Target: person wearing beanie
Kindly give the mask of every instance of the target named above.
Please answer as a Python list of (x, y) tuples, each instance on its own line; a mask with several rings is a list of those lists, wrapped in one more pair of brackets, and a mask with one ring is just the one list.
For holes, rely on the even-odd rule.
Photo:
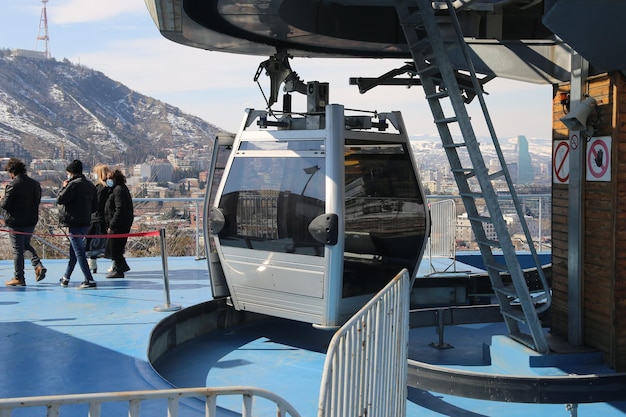
[(59, 207), (59, 220), (61, 226), (68, 227), (70, 243), (69, 252), (69, 261), (64, 275), (60, 280), (61, 286), (68, 287), (72, 273), (77, 263), (84, 274), (84, 281), (76, 288), (80, 289), (97, 288), (96, 283), (93, 278), (87, 260), (85, 246), (85, 236), (91, 221), (91, 215), (94, 209), (94, 202), (96, 191), (95, 185), (84, 176), (82, 162), (78, 160), (74, 160), (66, 167), (67, 179), (63, 181), (62, 188), (57, 197), (57, 203)]
[(83, 173), (83, 169), (82, 162), (79, 160), (73, 160), (66, 168), (66, 172), (72, 174), (79, 175)]
[(4, 213), (5, 224), (10, 231), (9, 237), (13, 249), (14, 275), (12, 279), (5, 282), (6, 286), (25, 286), (24, 265), (24, 252), (29, 252), (31, 256), (31, 263), (35, 270), (36, 281), (38, 282), (44, 279), (47, 271), (34, 248), (30, 244), (31, 238), (39, 218), (39, 206), (41, 198), (41, 188), (40, 183), (26, 174), (25, 164), (19, 158), (10, 158), (5, 168), (13, 180), (6, 186), (4, 197), (0, 203)]

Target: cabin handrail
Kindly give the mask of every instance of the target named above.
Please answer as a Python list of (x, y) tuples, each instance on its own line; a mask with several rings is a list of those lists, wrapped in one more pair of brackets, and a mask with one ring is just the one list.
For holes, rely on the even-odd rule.
[(167, 399), (167, 417), (177, 417), (180, 399), (191, 397), (204, 397), (206, 403), (204, 416), (209, 417), (217, 417), (217, 398), (221, 396), (241, 395), (242, 399), (241, 413), (242, 417), (253, 417), (253, 397), (259, 397), (272, 402), (276, 405), (276, 415), (281, 416), (302, 417), (292, 405), (281, 397), (272, 392), (261, 388), (245, 386), (233, 386), (229, 387), (210, 387), (114, 392), (41, 396), (0, 399), (0, 417), (10, 417), (14, 409), (18, 408), (39, 407), (47, 407), (47, 417), (58, 416), (60, 407), (81, 404), (89, 404), (89, 410), (84, 414), (93, 417), (100, 417), (102, 404), (116, 402), (128, 402), (128, 417), (141, 417), (141, 403), (150, 400), (159, 400)]

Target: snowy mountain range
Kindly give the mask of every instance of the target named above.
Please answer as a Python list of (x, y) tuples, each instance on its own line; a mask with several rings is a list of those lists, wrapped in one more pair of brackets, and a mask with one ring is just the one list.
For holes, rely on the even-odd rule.
[(37, 158), (80, 158), (109, 163), (120, 163), (130, 164), (142, 162), (149, 156), (159, 157), (162, 149), (188, 145), (206, 146), (221, 129), (197, 117), (186, 114), (177, 108), (134, 91), (95, 70), (73, 64), (66, 60), (42, 59), (20, 56), (8, 50), (0, 50), (0, 157), (19, 156), (27, 160)]
[[(166, 157), (164, 149), (180, 147), (207, 148), (217, 133), (223, 130), (208, 122), (183, 112), (177, 108), (134, 91), (96, 70), (73, 64), (66, 60), (61, 61), (24, 56), (8, 50), (0, 50), (0, 157), (17, 156), (26, 160), (55, 158), (72, 159), (77, 158), (92, 162), (136, 164), (152, 157)], [(410, 137), (421, 169), (438, 169), (448, 164), (440, 139), (435, 136), (424, 135)], [(530, 157), (537, 173), (541, 166), (551, 165), (551, 139), (527, 138)], [(518, 138), (498, 139), (507, 161), (517, 161)], [(486, 160), (493, 157), (484, 147)], [(479, 138), (480, 143), (490, 142), (489, 138)]]
[[(421, 135), (419, 136), (411, 136), (411, 142), (416, 158), (422, 169), (439, 169), (443, 163), (447, 166), (447, 158), (439, 137), (427, 135)], [(552, 153), (552, 140), (549, 138), (526, 138), (529, 156), (535, 172), (546, 171), (545, 180), (548, 184), (551, 180), (550, 172)], [(499, 145), (507, 163), (517, 163), (519, 154), (519, 140), (517, 136), (510, 138), (498, 138)], [(477, 138), (482, 145), (480, 149), (487, 164), (492, 159), (496, 159), (497, 157), (490, 138), (486, 137), (482, 138)], [(462, 142), (462, 138), (455, 138), (455, 142)]]

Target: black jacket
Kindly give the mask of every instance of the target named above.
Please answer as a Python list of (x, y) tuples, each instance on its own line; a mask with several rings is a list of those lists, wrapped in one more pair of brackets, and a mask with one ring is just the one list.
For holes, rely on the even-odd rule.
[(125, 233), (129, 231), (134, 219), (134, 215), (132, 199), (129, 189), (125, 184), (116, 184), (112, 189), (111, 193), (105, 204), (105, 223), (107, 228), (112, 230), (115, 233)]
[(57, 197), (57, 204), (60, 206), (59, 211), (59, 221), (61, 226), (71, 226), (76, 227), (87, 226), (90, 224), (91, 216), (94, 208), (94, 204), (96, 189), (93, 183), (85, 178), (84, 175), (73, 177), (60, 192)]
[(31, 178), (25, 174), (18, 174), (5, 189), (5, 194), (0, 204), (4, 212), (5, 224), (10, 227), (33, 227), (37, 224), (39, 216), (39, 206), (41, 199), (41, 188), (39, 182)]
[(93, 211), (91, 215), (91, 222), (104, 222), (105, 218), (105, 207), (107, 200), (111, 193), (112, 189), (109, 187), (100, 183), (95, 185), (96, 189), (95, 199), (94, 204)]

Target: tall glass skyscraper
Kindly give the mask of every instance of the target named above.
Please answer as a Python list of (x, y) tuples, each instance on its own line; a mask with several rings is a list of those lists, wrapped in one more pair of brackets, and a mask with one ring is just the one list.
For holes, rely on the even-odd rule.
[(518, 185), (525, 185), (534, 183), (534, 174), (530, 155), (528, 146), (528, 142), (525, 136), (518, 136), (517, 139), (517, 167), (518, 171), (517, 182)]

